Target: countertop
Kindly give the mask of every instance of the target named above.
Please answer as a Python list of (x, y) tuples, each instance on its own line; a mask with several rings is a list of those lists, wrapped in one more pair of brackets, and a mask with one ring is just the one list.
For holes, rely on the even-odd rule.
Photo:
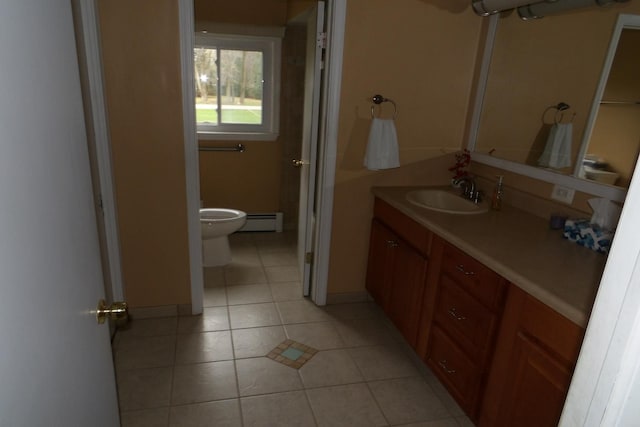
[[(481, 214), (465, 215), (441, 213), (417, 206), (407, 201), (405, 196), (409, 191), (426, 187), (373, 187), (373, 194), (424, 226), (440, 237), (462, 250), (529, 294), (580, 326), (586, 326), (597, 291), (606, 260), (606, 256), (564, 239), (561, 230), (549, 230), (548, 221), (505, 204), (501, 211), (491, 211)], [(450, 187), (431, 187), (450, 190)]]

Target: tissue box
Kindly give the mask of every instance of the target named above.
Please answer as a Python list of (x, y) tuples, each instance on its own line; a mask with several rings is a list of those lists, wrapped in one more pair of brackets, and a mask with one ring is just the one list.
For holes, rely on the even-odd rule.
[(564, 237), (569, 240), (577, 243), (582, 246), (586, 247), (601, 253), (608, 253), (613, 235), (613, 233), (605, 230), (596, 224), (590, 224), (589, 220), (571, 219), (567, 219), (565, 223), (564, 232)]

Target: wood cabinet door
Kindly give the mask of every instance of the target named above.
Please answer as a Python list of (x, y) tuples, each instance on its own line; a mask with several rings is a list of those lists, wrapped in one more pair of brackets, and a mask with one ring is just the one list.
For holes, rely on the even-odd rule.
[(543, 427), (552, 427), (557, 426), (562, 410), (572, 375), (572, 371), (567, 366), (522, 332), (518, 332), (509, 368), (512, 374), (506, 388), (496, 425), (502, 426)]
[(415, 348), (420, 317), (422, 300), (427, 270), (427, 259), (401, 240), (398, 245), (393, 248), (395, 252), (394, 256), (392, 286), (388, 306), (388, 314), (391, 319), (410, 345)]
[(399, 244), (399, 238), (390, 230), (381, 223), (374, 219), (372, 223), (370, 241), (370, 245), (367, 271), (366, 288), (372, 297), (381, 307), (386, 312), (388, 313), (392, 279), (395, 249)]
[(514, 426), (555, 427), (559, 421), (579, 350), (584, 330), (512, 284), (509, 289), (506, 307), (497, 341), (491, 369), (484, 395), (479, 426), (484, 427), (509, 427)]

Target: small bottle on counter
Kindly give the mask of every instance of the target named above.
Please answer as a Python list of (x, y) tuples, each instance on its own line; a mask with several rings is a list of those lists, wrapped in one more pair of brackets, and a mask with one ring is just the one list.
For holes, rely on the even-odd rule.
[(497, 176), (498, 180), (493, 193), (491, 203), (491, 208), (494, 210), (501, 210), (502, 206), (502, 201), (504, 193), (503, 184), (503, 175)]

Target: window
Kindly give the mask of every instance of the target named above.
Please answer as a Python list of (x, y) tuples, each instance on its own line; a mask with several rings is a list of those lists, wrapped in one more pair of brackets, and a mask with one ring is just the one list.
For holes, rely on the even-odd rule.
[(280, 50), (280, 38), (274, 37), (223, 35), (203, 33), (197, 35), (194, 52), (194, 63), (196, 86), (196, 117), (198, 136), (202, 139), (274, 140), (278, 137), (279, 114)]

